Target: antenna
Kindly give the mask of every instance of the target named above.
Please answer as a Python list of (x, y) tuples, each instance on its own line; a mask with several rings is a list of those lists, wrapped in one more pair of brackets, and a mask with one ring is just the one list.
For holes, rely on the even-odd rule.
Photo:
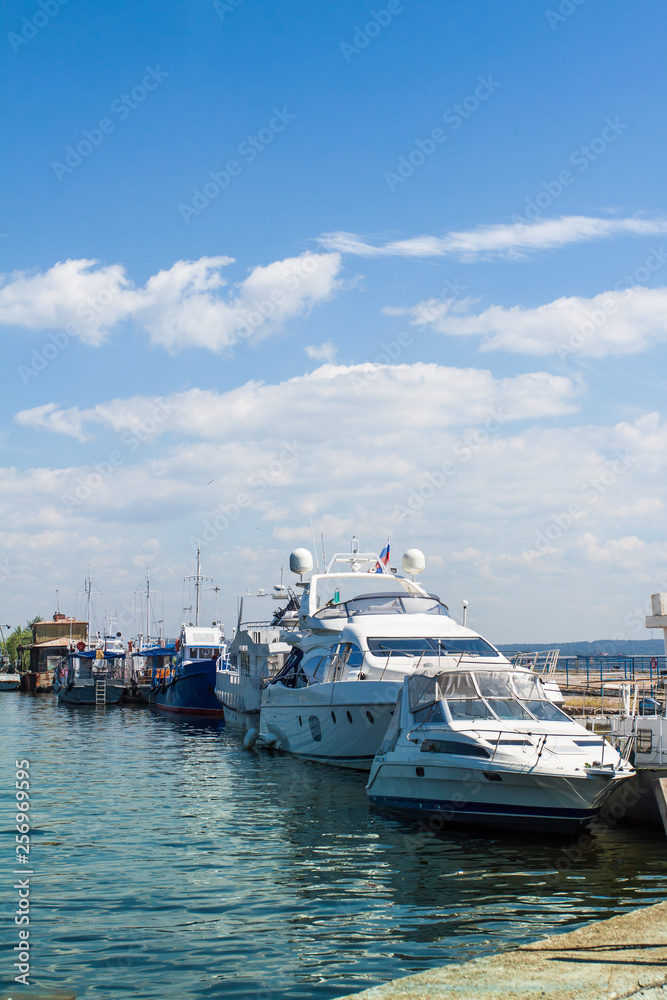
[[(315, 557), (317, 565), (317, 572), (319, 573), (320, 570), (318, 557), (313, 525), (311, 510), (310, 501), (308, 497), (306, 497), (306, 501), (308, 505), (308, 512), (310, 524), (313, 547), (315, 553)], [(326, 563), (325, 566), (326, 569)]]
[(216, 585), (213, 589), (215, 593), (215, 624), (218, 625), (218, 594), (221, 588)]
[(59, 593), (58, 589), (56, 589), (57, 607), (57, 613), (60, 614), (59, 597)]
[(213, 577), (206, 577), (201, 575), (200, 548), (198, 544), (197, 553), (197, 572), (195, 576), (186, 577), (186, 579), (195, 579), (195, 585), (196, 598), (195, 603), (195, 626), (199, 627), (200, 607), (200, 594), (202, 581), (208, 581), (213, 582)]
[(327, 563), (324, 544), (324, 536), (322, 531), (321, 533), (321, 540), (323, 559), (323, 565), (326, 571), (326, 569)]

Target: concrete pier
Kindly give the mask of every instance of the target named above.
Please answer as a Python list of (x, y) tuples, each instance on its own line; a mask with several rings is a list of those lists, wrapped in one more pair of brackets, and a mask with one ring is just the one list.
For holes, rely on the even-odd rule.
[(667, 1000), (667, 903), (660, 903), (523, 946), (501, 954), (449, 965), (393, 981), (338, 1000), (355, 1000), (629, 1000)]

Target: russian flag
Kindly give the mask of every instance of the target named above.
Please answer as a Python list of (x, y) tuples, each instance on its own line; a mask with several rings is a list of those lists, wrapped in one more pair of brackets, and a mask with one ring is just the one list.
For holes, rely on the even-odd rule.
[(389, 563), (390, 559), (390, 542), (388, 538), (387, 543), (380, 555), (379, 560), (375, 565), (374, 570), (375, 573), (382, 573)]

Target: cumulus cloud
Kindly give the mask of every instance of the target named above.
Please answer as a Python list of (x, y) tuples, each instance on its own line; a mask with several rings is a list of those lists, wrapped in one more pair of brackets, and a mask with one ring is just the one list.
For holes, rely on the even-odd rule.
[[(104, 565), (106, 591), (119, 601), (138, 586), (146, 566), (146, 541), (152, 539), (151, 570), (170, 591), (177, 616), (185, 561), (201, 538), (207, 574), (220, 576), (230, 621), (238, 592), (277, 583), (288, 549), (311, 538), (306, 498), (310, 498), (316, 534), (324, 530), (327, 550), (343, 548), (354, 533), (366, 548), (381, 546), (390, 532), (394, 553), (416, 544), (427, 554), (426, 585), (456, 608), (464, 597), (471, 600), (470, 623), (499, 641), (598, 637), (616, 630), (629, 604), (653, 592), (665, 557), (659, 519), (667, 499), (667, 426), (654, 414), (610, 426), (575, 422), (580, 389), (573, 381), (538, 372), (501, 380), (488, 372), (435, 366), (325, 365), (314, 372), (273, 386), (254, 382), (225, 393), (194, 389), (160, 398), (117, 399), (76, 411), (50, 405), (27, 412), (26, 423), (58, 432), (99, 437), (98, 459), (76, 467), (1, 472), (0, 479), (0, 543), (11, 564), (24, 566), (21, 589), (46, 600), (72, 576), (78, 587), (91, 554)], [(618, 529), (619, 512), (645, 516)], [(596, 613), (592, 620), (590, 594), (595, 593)]]
[[(112, 400), (87, 408), (60, 408), (53, 403), (21, 411), (15, 417), (19, 424), (81, 439), (99, 425), (116, 432), (145, 433), (147, 426), (154, 437), (167, 430), (192, 439), (245, 441), (265, 433), (280, 413), (279, 434), (295, 434), (313, 441), (329, 439), (332, 426), (344, 435), (363, 425), (364, 432), (395, 433), (397, 426), (446, 429), (480, 425), (492, 420), (501, 426), (512, 421), (556, 416), (574, 412), (578, 405), (579, 385), (569, 378), (539, 371), (497, 380), (489, 370), (448, 368), (434, 364), (390, 365), (367, 363), (353, 366), (324, 365), (312, 372), (275, 385), (252, 382), (224, 393), (194, 388), (162, 398), (140, 397)], [(304, 413), (309, 417), (304, 427)]]
[(257, 340), (281, 330), (286, 322), (333, 296), (340, 287), (341, 259), (339, 253), (306, 254), (254, 268), (244, 280), (228, 287), (222, 270), (233, 262), (233, 257), (203, 257), (195, 261), (180, 261), (150, 277), (144, 287), (135, 287), (121, 264), (102, 266), (98, 261), (86, 259), (62, 261), (43, 273), (14, 272), (0, 277), (0, 325), (33, 330), (63, 330), (91, 345), (99, 345), (113, 327), (126, 320), (147, 332), (151, 341), (174, 353), (193, 345), (220, 352), (243, 339)]
[(312, 345), (306, 346), (305, 351), (307, 356), (312, 359), (318, 361), (322, 361), (330, 363), (334, 363), (337, 353), (337, 349), (331, 341), (326, 341), (318, 346)]
[(531, 252), (557, 248), (570, 244), (610, 238), (623, 235), (644, 236), (667, 234), (667, 220), (617, 219), (609, 219), (581, 216), (566, 216), (556, 219), (543, 219), (532, 222), (484, 225), (468, 231), (454, 231), (441, 236), (426, 235), (383, 243), (371, 243), (358, 234), (346, 232), (323, 233), (317, 241), (325, 250), (368, 257), (385, 256), (433, 257), (446, 256), (458, 256), (470, 260), (495, 256), (522, 257)]
[(534, 308), (492, 306), (476, 314), (461, 313), (461, 304), (453, 300), (428, 299), (406, 310), (390, 310), (408, 314), (412, 325), (429, 327), (437, 332), (454, 336), (478, 336), (482, 338), (481, 350), (499, 350), (530, 355), (569, 354), (596, 357), (640, 353), (667, 339), (667, 287), (649, 288), (638, 286), (618, 291), (604, 292), (592, 297), (564, 297)]

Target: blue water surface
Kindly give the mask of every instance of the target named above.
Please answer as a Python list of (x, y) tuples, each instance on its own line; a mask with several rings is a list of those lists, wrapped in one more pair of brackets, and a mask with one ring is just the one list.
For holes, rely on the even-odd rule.
[[(15, 906), (14, 789), (16, 757), (30, 760), (31, 984), (71, 990), (90, 1000), (204, 1000), (210, 998), (256, 1000), (327, 1000), (437, 965), (462, 961), (663, 899), (667, 885), (667, 851), (661, 830), (600, 825), (580, 844), (537, 836), (479, 835), (472, 830), (435, 834), (373, 812), (365, 799), (365, 775), (298, 761), (283, 755), (244, 751), (237, 735), (220, 726), (200, 725), (134, 706), (97, 710), (58, 706), (53, 696), (10, 693), (0, 695), (3, 909), (12, 915)], [(3, 922), (3, 985), (11, 986), (17, 929), (10, 920)]]

